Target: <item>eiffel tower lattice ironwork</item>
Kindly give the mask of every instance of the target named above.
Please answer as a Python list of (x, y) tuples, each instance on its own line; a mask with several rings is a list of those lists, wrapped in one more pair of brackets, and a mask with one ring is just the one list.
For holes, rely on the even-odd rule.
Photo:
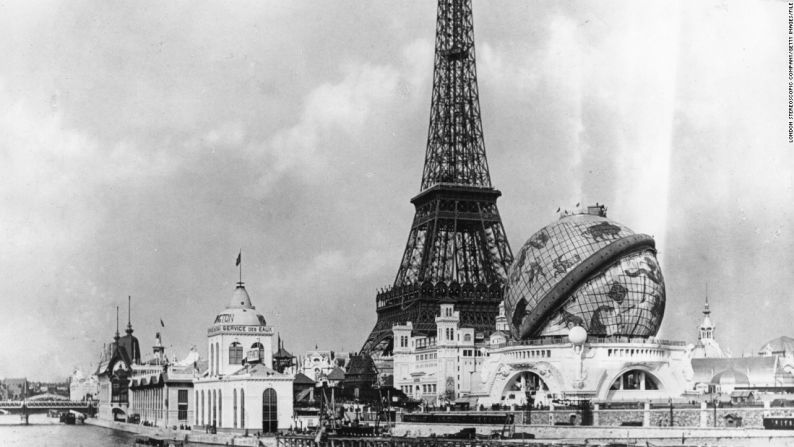
[(507, 270), (513, 258), (496, 204), (500, 192), (492, 187), (485, 151), (478, 95), (471, 0), (438, 0), (433, 87), (428, 139), (420, 193), (411, 199), (416, 211), (402, 260), (393, 285), (377, 294), (377, 322), (361, 351), (376, 355), (389, 354), (393, 346), (392, 325), (411, 321), (415, 329), (429, 335), (435, 334), (435, 320), (442, 302), (454, 303), (461, 316), (461, 325), (487, 333), (493, 331)]

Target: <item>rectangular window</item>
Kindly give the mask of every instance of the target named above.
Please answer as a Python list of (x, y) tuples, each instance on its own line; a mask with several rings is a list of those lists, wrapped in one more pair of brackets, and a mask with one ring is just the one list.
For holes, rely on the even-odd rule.
[(178, 421), (187, 421), (188, 413), (188, 390), (184, 389), (180, 389), (178, 392)]

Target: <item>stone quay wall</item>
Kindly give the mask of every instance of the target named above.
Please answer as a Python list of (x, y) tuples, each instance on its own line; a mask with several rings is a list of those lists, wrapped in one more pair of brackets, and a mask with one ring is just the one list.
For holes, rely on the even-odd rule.
[[(592, 410), (592, 425), (604, 427), (632, 426), (653, 427), (688, 427), (711, 428), (733, 427), (737, 426), (763, 429), (763, 416), (794, 416), (794, 408), (788, 409), (753, 406), (749, 407), (717, 407), (715, 423), (715, 409), (703, 403), (698, 407), (689, 406), (672, 408), (672, 416), (669, 408), (651, 407), (650, 403), (638, 403), (637, 408), (619, 409), (600, 408), (597, 403)], [(498, 415), (513, 414), (516, 425), (581, 425), (582, 415), (580, 409), (559, 408), (550, 410), (512, 411), (490, 411), (485, 413)], [(472, 414), (472, 412), (439, 412), (444, 415), (457, 414)], [(730, 425), (730, 419), (734, 419), (734, 426)]]
[[(746, 428), (707, 428), (685, 427), (597, 427), (583, 426), (517, 425), (514, 431), (534, 434), (538, 443), (544, 440), (560, 440), (567, 441), (576, 440), (575, 445), (590, 445), (604, 443), (645, 440), (666, 445), (681, 445), (683, 440), (685, 445), (753, 446), (757, 445), (794, 446), (794, 430), (769, 430)], [(420, 437), (439, 436), (456, 433), (465, 428), (474, 428), (479, 435), (489, 435), (495, 432), (501, 432), (502, 428), (492, 425), (405, 423), (397, 423), (393, 433), (396, 437)], [(517, 445), (511, 443), (517, 441), (507, 441), (507, 445)], [(636, 445), (645, 445), (642, 441)], [(527, 444), (526, 440), (521, 443)]]

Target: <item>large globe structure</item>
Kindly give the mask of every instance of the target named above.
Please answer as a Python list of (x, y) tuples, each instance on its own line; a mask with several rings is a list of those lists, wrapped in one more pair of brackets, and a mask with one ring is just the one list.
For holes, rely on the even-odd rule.
[(655, 244), (651, 236), (635, 233), (627, 227), (607, 219), (603, 207), (589, 207), (587, 213), (566, 215), (534, 234), (522, 247), (509, 271), (505, 294), (505, 308), (514, 336), (520, 339), (568, 335), (570, 328), (581, 325), (590, 336), (610, 336), (617, 335), (646, 337), (655, 335), (661, 323), (665, 305), (665, 288), (662, 274), (656, 258)]

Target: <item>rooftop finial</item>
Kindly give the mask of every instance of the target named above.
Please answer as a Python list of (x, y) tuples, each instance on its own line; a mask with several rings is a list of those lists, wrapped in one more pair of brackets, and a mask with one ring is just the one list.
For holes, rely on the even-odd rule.
[(709, 303), (708, 298), (708, 284), (707, 282), (706, 287), (705, 305), (703, 313), (708, 316), (710, 313)]

